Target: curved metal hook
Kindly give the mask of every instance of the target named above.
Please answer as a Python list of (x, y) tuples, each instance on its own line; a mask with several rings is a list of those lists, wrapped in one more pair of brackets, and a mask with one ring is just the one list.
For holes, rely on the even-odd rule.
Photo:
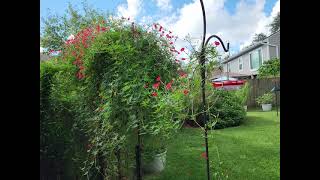
[(227, 44), (227, 48), (225, 48), (224, 44), (220, 37), (219, 37), (216, 35), (211, 35), (207, 40), (206, 39), (205, 48), (209, 42), (210, 39), (214, 37), (218, 39), (222, 45), (223, 48), (225, 52), (228, 52), (229, 50), (229, 41)]

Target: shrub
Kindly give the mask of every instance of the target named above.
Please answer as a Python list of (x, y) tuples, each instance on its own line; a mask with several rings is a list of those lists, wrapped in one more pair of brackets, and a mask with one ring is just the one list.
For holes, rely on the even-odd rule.
[(280, 59), (275, 58), (265, 62), (258, 70), (258, 78), (262, 78), (275, 77), (280, 76)]
[[(116, 154), (120, 151), (126, 153), (134, 151), (133, 145), (138, 141), (130, 139), (136, 135), (138, 123), (141, 123), (140, 131), (144, 136), (151, 135), (165, 140), (180, 127), (185, 112), (183, 103), (186, 97), (184, 92), (188, 86), (181, 84), (186, 79), (179, 77), (177, 70), (179, 66), (170, 50), (168, 39), (172, 39), (168, 32), (166, 37), (157, 36), (158, 31), (148, 32), (140, 26), (133, 27), (123, 20), (116, 20), (103, 22), (87, 27), (74, 36), (75, 38), (67, 41), (64, 50), (58, 58), (48, 63), (54, 67), (65, 67), (63, 71), (57, 70), (50, 81), (45, 79), (42, 81), (50, 85), (49, 102), (55, 111), (48, 119), (55, 120), (61, 115), (61, 120), (69, 125), (61, 127), (65, 132), (71, 130), (73, 136), (84, 137), (76, 141), (74, 137), (69, 138), (79, 143), (72, 148), (85, 148), (86, 153), (81, 156), (81, 151), (75, 151), (74, 156), (79, 155), (77, 162), (82, 161), (81, 165), (77, 164), (75, 168), (83, 170), (83, 174), (93, 180), (95, 174), (101, 174), (108, 178), (115, 177), (117, 170), (117, 159)], [(134, 159), (128, 158), (121, 163), (134, 164)], [(62, 113), (67, 111), (71, 116)], [(43, 67), (40, 73), (44, 73)]]
[(71, 111), (74, 99), (67, 90), (70, 88), (70, 84), (65, 84), (66, 81), (63, 81), (66, 72), (70, 72), (73, 67), (65, 63), (58, 63), (56, 59), (48, 61), (41, 62), (40, 67), (40, 154), (41, 174), (42, 178), (52, 177), (71, 178), (77, 175), (81, 175), (79, 169), (73, 168), (75, 162), (71, 159), (77, 157), (74, 153), (81, 153), (75, 150), (78, 145), (77, 140), (79, 136), (73, 131), (74, 119), (75, 114), (72, 110)]
[[(211, 100), (210, 103), (214, 103), (209, 111), (212, 116), (210, 121), (217, 121), (215, 127), (217, 129), (218, 129), (240, 125), (241, 123), (244, 119), (246, 115), (246, 113), (243, 107), (243, 104), (239, 103), (241, 102), (238, 96), (232, 91), (218, 90), (214, 90), (214, 95), (211, 99), (215, 99), (215, 102)], [(214, 119), (214, 116), (216, 116), (216, 119)]]
[(256, 102), (261, 105), (262, 104), (269, 104), (273, 102), (273, 94), (271, 93), (266, 93), (256, 99)]
[(235, 91), (236, 96), (239, 98), (242, 105), (246, 105), (247, 100), (249, 95), (250, 86), (248, 82), (246, 82), (244, 86), (243, 86), (238, 90)]

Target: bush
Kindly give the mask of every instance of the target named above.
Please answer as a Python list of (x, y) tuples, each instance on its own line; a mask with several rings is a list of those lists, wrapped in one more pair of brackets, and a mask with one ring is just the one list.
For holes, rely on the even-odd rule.
[(264, 63), (258, 70), (258, 78), (265, 78), (272, 77), (276, 77), (280, 76), (280, 59), (275, 58), (270, 60), (269, 60)]
[(210, 102), (212, 106), (213, 107), (209, 110), (210, 114), (214, 116), (211, 116), (211, 121), (215, 121), (214, 117), (215, 116), (216, 116), (216, 120), (217, 122), (215, 126), (215, 129), (221, 129), (223, 128), (237, 126), (241, 124), (241, 123), (244, 119), (246, 115), (246, 113), (243, 107), (243, 104), (241, 104), (241, 101), (237, 95), (232, 91), (218, 90), (214, 90), (214, 96), (211, 98), (216, 100), (215, 104), (212, 100)]
[[(48, 92), (42, 94), (47, 101), (39, 100), (43, 110), (51, 113), (46, 122), (53, 121), (62, 123), (60, 132), (68, 132), (65, 145), (70, 145), (71, 149), (67, 151), (63, 150), (59, 157), (64, 157), (63, 153), (70, 154), (77, 159), (73, 165), (74, 169), (82, 170), (84, 175), (91, 179), (95, 179), (97, 174), (101, 174), (109, 178), (115, 177), (117, 172), (117, 154), (120, 150), (125, 154), (131, 154), (137, 141), (131, 138), (137, 136), (136, 130), (139, 122), (141, 124), (140, 131), (145, 136), (152, 135), (165, 140), (180, 127), (185, 112), (183, 104), (185, 97), (183, 90), (186, 86), (180, 85), (184, 78), (179, 78), (177, 70), (179, 66), (169, 48), (168, 37), (159, 37), (156, 30), (149, 32), (141, 27), (128, 25), (124, 20), (115, 20), (97, 24), (87, 27), (75, 35), (74, 39), (66, 42), (64, 50), (57, 59), (42, 65), (41, 70), (41, 87), (46, 85)], [(125, 163), (130, 165), (135, 162), (133, 158), (122, 159), (122, 165)], [(161, 141), (161, 146), (150, 146), (157, 151), (167, 145)], [(53, 69), (49, 79), (44, 76), (49, 68)], [(59, 132), (55, 127), (50, 129)], [(42, 106), (48, 102), (50, 106)], [(52, 134), (48, 136), (56, 136)]]
[(75, 114), (72, 109), (75, 98), (67, 91), (71, 88), (71, 84), (65, 84), (69, 81), (63, 80), (73, 67), (65, 63), (60, 63), (55, 60), (41, 62), (40, 67), (40, 159), (41, 169), (40, 169), (42, 178), (54, 177), (55, 178), (59, 176), (63, 179), (68, 179), (80, 174), (79, 169), (73, 167), (77, 167), (72, 159), (77, 157), (76, 153), (81, 153), (75, 149), (80, 145), (77, 140), (80, 136), (73, 131)]
[(273, 94), (271, 93), (266, 93), (256, 99), (256, 101), (259, 105), (264, 104), (271, 104), (273, 101)]
[(237, 95), (240, 100), (241, 104), (245, 106), (246, 105), (249, 94), (250, 86), (248, 82), (246, 82), (244, 86), (243, 86), (238, 90), (235, 91), (236, 97)]

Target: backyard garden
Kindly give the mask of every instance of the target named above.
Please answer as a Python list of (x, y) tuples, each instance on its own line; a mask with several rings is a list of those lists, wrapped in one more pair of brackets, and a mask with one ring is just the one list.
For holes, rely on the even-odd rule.
[[(215, 87), (205, 75), (218, 67), (218, 48), (226, 48), (221, 40), (211, 42), (199, 49), (191, 44), (183, 48), (176, 46), (179, 40), (189, 41), (190, 39), (180, 39), (175, 33), (158, 23), (140, 25), (132, 21), (127, 17), (117, 18), (88, 8), (82, 16), (69, 5), (68, 16), (60, 17), (54, 16), (46, 20), (44, 32), (41, 38), (41, 46), (46, 47), (48, 54), (55, 54), (51, 59), (40, 63), (40, 179), (88, 179), (93, 180), (120, 179), (163, 179), (193, 179), (206, 179), (210, 173), (211, 179), (280, 179), (280, 119), (275, 110), (271, 110), (271, 105), (274, 101), (274, 95), (268, 92), (257, 99), (257, 103), (270, 106), (269, 109), (247, 109), (246, 104), (250, 89), (250, 83), (244, 83), (239, 89), (227, 90)], [(276, 75), (278, 71), (270, 73), (268, 69), (270, 63), (261, 68), (265, 75)]]

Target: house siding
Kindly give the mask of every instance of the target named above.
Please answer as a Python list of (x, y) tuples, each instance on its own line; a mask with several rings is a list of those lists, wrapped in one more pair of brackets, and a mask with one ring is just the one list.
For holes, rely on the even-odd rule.
[[(224, 63), (223, 68), (225, 73), (226, 71), (227, 73), (227, 65), (229, 62), (230, 66), (230, 72), (251, 75), (255, 75), (258, 73), (257, 70), (251, 70), (250, 67), (250, 53), (251, 53), (260, 49), (261, 49), (262, 61), (265, 62), (271, 59), (276, 57), (280, 58), (280, 31), (277, 32), (269, 37), (268, 38), (266, 42), (272, 45), (263, 44), (262, 46), (252, 50), (228, 62)], [(239, 69), (239, 58), (241, 58), (243, 62), (243, 69), (241, 72)]]
[(261, 48), (262, 58), (262, 62), (264, 62), (268, 60), (269, 60), (268, 47), (268, 45), (263, 45)]
[(271, 44), (276, 45), (278, 48), (278, 54), (280, 58), (280, 31), (278, 31), (278, 32), (274, 34), (268, 38), (268, 43)]
[(277, 48), (273, 46), (269, 46), (270, 59), (277, 58)]

